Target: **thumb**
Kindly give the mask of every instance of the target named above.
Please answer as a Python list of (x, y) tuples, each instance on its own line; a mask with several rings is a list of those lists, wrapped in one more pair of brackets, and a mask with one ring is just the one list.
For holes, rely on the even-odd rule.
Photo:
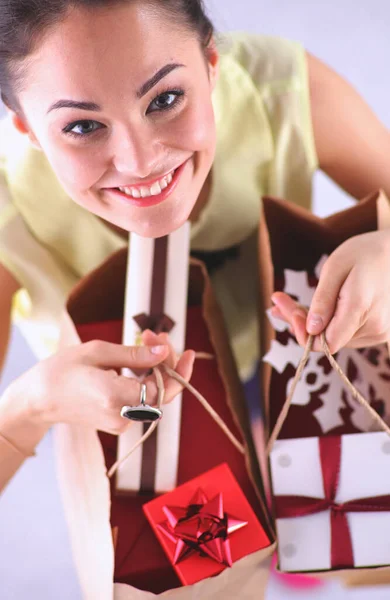
[(84, 345), (87, 349), (87, 355), (90, 361), (97, 366), (108, 369), (131, 368), (150, 368), (157, 365), (167, 358), (169, 351), (169, 345), (137, 346), (127, 346), (99, 341)]
[(350, 271), (350, 267), (338, 259), (337, 255), (332, 254), (324, 265), (320, 275), (320, 279), (312, 300), (306, 323), (307, 332), (311, 335), (318, 335), (323, 332), (334, 315), (340, 290)]

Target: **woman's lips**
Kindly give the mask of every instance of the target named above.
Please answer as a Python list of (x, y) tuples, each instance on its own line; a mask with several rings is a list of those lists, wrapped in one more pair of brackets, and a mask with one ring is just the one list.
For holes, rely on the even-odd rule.
[(161, 203), (169, 197), (178, 184), (184, 168), (188, 161), (186, 161), (174, 171), (172, 179), (165, 189), (164, 189), (158, 194), (145, 197), (137, 198), (120, 190), (119, 188), (109, 188), (108, 190), (127, 203), (141, 208), (144, 207), (150, 207)]

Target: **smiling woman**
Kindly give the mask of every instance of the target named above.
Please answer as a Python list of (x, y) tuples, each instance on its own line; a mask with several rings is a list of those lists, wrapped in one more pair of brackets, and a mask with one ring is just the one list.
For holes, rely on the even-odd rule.
[[(65, 2), (51, 2), (42, 10), (47, 19), (56, 15), (56, 26), (47, 21), (43, 30), (29, 37), (29, 66), (18, 71), (22, 58), (12, 59), (7, 63), (4, 100), (15, 111), (14, 122), (48, 158), (65, 190), (76, 202), (112, 224), (143, 235), (161, 236), (178, 227), (187, 219), (192, 211), (211, 166), (215, 148), (215, 131), (211, 101), (211, 92), (215, 84), (217, 71), (217, 53), (210, 42), (211, 27), (205, 19), (199, 25), (199, 35), (187, 35), (191, 24), (189, 16), (181, 11), (178, 26), (172, 27), (170, 17), (180, 4), (176, 1), (166, 4), (163, 11), (156, 12), (156, 3), (117, 2), (115, 8), (108, 8), (101, 2), (95, 3), (93, 19), (89, 18), (92, 3), (79, 2), (70, 10)], [(139, 208), (149, 209), (146, 218), (140, 218)], [(199, 36), (204, 34), (204, 28), (207, 36), (199, 44)], [(129, 22), (133, 31), (129, 37)], [(39, 81), (39, 86), (27, 84)], [(54, 4), (61, 10), (54, 12)]]
[[(319, 167), (357, 198), (380, 186), (390, 192), (389, 134), (350, 85), (315, 58), (308, 55), (299, 43), (260, 35), (230, 34), (216, 41), (200, 0), (0, 0), (0, 89), (10, 114), (0, 125), (0, 277), (1, 301), (0, 364), (6, 349), (12, 296), (23, 287), (14, 302), (16, 317), (27, 326), (39, 358), (47, 358), (8, 388), (0, 403), (0, 438), (6, 441), (0, 446), (0, 488), (4, 486), (52, 422), (72, 422), (113, 433), (124, 427), (118, 412), (126, 395), (126, 404), (138, 403), (139, 384), (130, 378), (119, 385), (112, 375), (114, 367), (157, 364), (166, 359), (188, 380), (191, 375), (193, 355), (190, 350), (178, 360), (163, 337), (145, 344), (163, 346), (155, 351), (89, 345), (56, 355), (61, 314), (66, 297), (77, 282), (119, 248), (125, 247), (129, 232), (154, 238), (172, 233), (188, 219), (191, 223), (191, 248), (206, 260), (223, 310), (236, 361), (243, 379), (250, 377), (258, 359), (257, 278), (257, 236), (262, 195), (278, 195), (309, 209), (314, 171)], [(375, 343), (390, 336), (390, 311), (383, 299), (390, 294), (389, 235), (383, 231), (366, 242), (361, 239), (340, 248), (324, 270), (308, 321), (291, 298), (275, 296), (275, 315), (287, 320), (303, 345), (308, 331), (316, 335), (330, 325), (330, 347)], [(113, 398), (119, 409), (107, 417), (106, 397)], [(169, 400), (178, 392), (178, 386), (169, 381)], [(81, 402), (76, 389), (87, 390)]]

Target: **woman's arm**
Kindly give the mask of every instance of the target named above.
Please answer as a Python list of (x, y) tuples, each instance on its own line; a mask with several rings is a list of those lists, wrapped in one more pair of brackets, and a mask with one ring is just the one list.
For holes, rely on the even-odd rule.
[(0, 493), (27, 458), (34, 455), (35, 448), (49, 428), (49, 425), (35, 416), (35, 418), (26, 401), (26, 392), (18, 393), (17, 383), (9, 386), (4, 394), (0, 399)]
[(379, 120), (370, 108), (351, 85), (317, 58), (307, 54), (312, 118), (315, 141), (320, 168), (342, 188), (356, 198), (360, 199), (381, 187), (390, 196), (390, 132)]
[[(195, 354), (191, 351), (185, 351), (181, 357), (177, 357), (165, 334), (156, 335), (146, 330), (143, 335), (144, 346), (130, 347), (99, 341), (95, 341), (66, 349), (34, 366), (11, 384), (0, 401), (0, 493), (26, 458), (32, 455), (36, 446), (51, 426), (56, 423), (66, 423), (84, 425), (116, 435), (125, 431), (130, 423), (120, 415), (123, 405), (137, 406), (140, 400), (140, 382), (134, 378), (122, 376), (118, 372), (122, 368), (149, 370), (163, 362), (188, 381), (191, 376)], [(170, 402), (181, 390), (183, 386), (163, 372), (165, 390), (164, 403)], [(155, 379), (152, 374), (144, 380), (147, 386), (147, 402), (151, 405), (156, 404), (158, 393)]]
[[(390, 340), (390, 311), (388, 299), (390, 295), (390, 230), (364, 234), (350, 239), (334, 251), (324, 265), (316, 291), (311, 304), (309, 314), (285, 293), (274, 293), (273, 315), (288, 322), (301, 345), (306, 344), (307, 332), (315, 336), (326, 330), (327, 340), (333, 353), (344, 347), (365, 347), (382, 343)], [(316, 58), (308, 55), (308, 64), (312, 117), (316, 147), (320, 168), (347, 192), (359, 199), (381, 187), (390, 197), (390, 133), (359, 95), (347, 82)], [(314, 349), (321, 351), (321, 343), (316, 339)]]

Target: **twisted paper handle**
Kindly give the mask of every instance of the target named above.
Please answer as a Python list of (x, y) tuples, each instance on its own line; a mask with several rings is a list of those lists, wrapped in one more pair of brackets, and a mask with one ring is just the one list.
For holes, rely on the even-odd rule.
[[(314, 338), (313, 336), (309, 336), (305, 350), (297, 369), (289, 394), (280, 413), (275, 426), (268, 443), (267, 448), (267, 457), (271, 453), (274, 443), (278, 437), (285, 421), (287, 417), (296, 388), (310, 355), (312, 349)], [(351, 392), (354, 399), (358, 401), (367, 411), (383, 430), (390, 436), (390, 429), (384, 421), (359, 392), (344, 373), (330, 352), (324, 331), (320, 336), (324, 353), (327, 357), (331, 365)]]
[[(177, 380), (182, 386), (186, 388), (195, 396), (240, 453), (245, 454), (245, 448), (237, 439), (218, 414), (211, 406), (200, 392), (177, 373), (166, 365), (162, 364), (159, 366), (164, 369), (169, 376)], [(159, 421), (154, 421), (136, 444), (130, 450), (126, 455), (114, 463), (114, 464), (107, 473), (109, 479), (113, 476), (120, 466), (124, 464), (137, 448), (141, 446), (152, 434), (158, 425)], [(158, 392), (157, 407), (161, 408), (163, 404), (165, 392), (164, 384), (160, 368), (156, 367), (153, 370), (156, 380)], [(201, 353), (196, 353), (196, 359), (207, 359), (212, 358), (209, 354)]]

